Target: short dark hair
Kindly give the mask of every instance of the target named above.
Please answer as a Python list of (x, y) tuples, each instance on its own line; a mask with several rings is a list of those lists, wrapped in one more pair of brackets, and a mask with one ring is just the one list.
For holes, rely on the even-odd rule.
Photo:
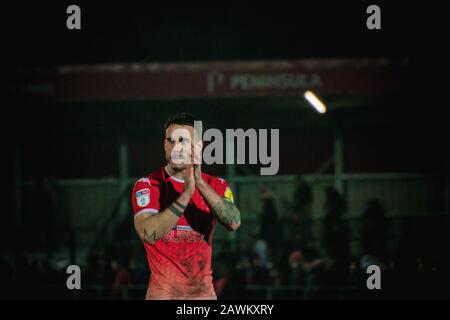
[(173, 124), (182, 125), (188, 125), (194, 127), (194, 121), (200, 121), (200, 119), (193, 115), (188, 113), (179, 113), (169, 117), (165, 123), (164, 128), (166, 131), (169, 126)]

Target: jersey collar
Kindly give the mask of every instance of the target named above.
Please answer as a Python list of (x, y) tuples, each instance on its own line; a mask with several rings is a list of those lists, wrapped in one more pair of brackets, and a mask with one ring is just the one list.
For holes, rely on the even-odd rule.
[(171, 176), (169, 172), (168, 173), (167, 164), (164, 168), (164, 170), (168, 176), (169, 178), (170, 179), (176, 182), (180, 183), (184, 183), (186, 182), (182, 179), (175, 177), (176, 176)]

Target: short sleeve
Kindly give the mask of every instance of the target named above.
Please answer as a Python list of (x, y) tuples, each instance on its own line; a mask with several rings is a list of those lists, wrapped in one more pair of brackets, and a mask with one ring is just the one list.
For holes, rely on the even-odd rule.
[(132, 202), (134, 214), (135, 216), (142, 213), (146, 212), (153, 213), (158, 213), (160, 209), (160, 205), (159, 201), (160, 197), (160, 192), (159, 185), (157, 181), (153, 181), (147, 178), (140, 178), (135, 184), (133, 188), (132, 195)]
[(219, 178), (218, 177), (216, 183), (215, 187), (215, 191), (219, 194), (218, 195), (224, 198), (232, 203), (234, 203), (234, 199), (233, 194), (229, 185), (227, 181), (223, 179)]

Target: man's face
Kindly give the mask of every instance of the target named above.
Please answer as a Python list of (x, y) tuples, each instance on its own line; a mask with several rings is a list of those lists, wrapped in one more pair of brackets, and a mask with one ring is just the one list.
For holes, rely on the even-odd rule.
[(171, 166), (173, 170), (177, 171), (181, 171), (191, 166), (193, 162), (192, 155), (194, 144), (194, 128), (190, 126), (186, 125), (181, 125), (173, 124), (168, 127), (165, 138), (164, 145), (165, 154), (167, 162)]

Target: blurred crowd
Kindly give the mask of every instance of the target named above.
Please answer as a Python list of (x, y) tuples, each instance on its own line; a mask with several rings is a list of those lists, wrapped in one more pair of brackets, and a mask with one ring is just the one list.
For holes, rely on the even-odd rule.
[(60, 261), (41, 255), (17, 254), (3, 255), (0, 259), (0, 299), (140, 299), (144, 297), (149, 274), (145, 262), (134, 257), (126, 258), (105, 255), (104, 250), (90, 255), (85, 263), (80, 265), (81, 273), (81, 290), (67, 290), (67, 280), (72, 273), (66, 273), (67, 268), (71, 263), (65, 260)]
[[(237, 255), (226, 247), (216, 260), (216, 277), (215, 286), (218, 296), (223, 299), (245, 298), (314, 299), (393, 299), (429, 299), (450, 297), (447, 291), (449, 282), (448, 259), (431, 239), (418, 239), (417, 235), (408, 231), (408, 225), (404, 230), (399, 245), (393, 250), (388, 248), (387, 222), (382, 204), (376, 199), (369, 200), (359, 222), (359, 233), (360, 253), (356, 255), (351, 253), (351, 234), (348, 221), (343, 217), (347, 210), (345, 200), (334, 187), (325, 188), (324, 216), (314, 223), (311, 214), (312, 192), (307, 183), (301, 182), (296, 191), (296, 202), (290, 214), (284, 216), (277, 212), (274, 198), (266, 187), (261, 190), (261, 199), (263, 206), (259, 231), (250, 245)], [(372, 265), (380, 266), (381, 274), (381, 290), (368, 290), (367, 281), (371, 273), (367, 273), (367, 268)]]
[[(298, 185), (295, 196), (296, 201), (289, 214), (279, 214), (275, 198), (267, 187), (261, 190), (262, 209), (258, 231), (252, 237), (251, 242), (243, 244), (233, 250), (228, 242), (221, 243), (213, 259), (214, 286), (219, 299), (238, 299), (243, 298), (280, 299), (413, 298), (448, 298), (447, 288), (449, 283), (447, 257), (437, 246), (406, 232), (396, 251), (387, 249), (387, 223), (383, 206), (376, 198), (368, 201), (359, 221), (359, 241), (361, 245), (360, 254), (352, 254), (348, 221), (343, 217), (346, 211), (346, 203), (338, 191), (332, 187), (326, 188), (323, 217), (318, 222), (313, 220), (311, 215), (312, 191), (306, 182)], [(82, 267), (82, 290), (69, 291), (66, 287), (67, 274), (66, 269), (70, 261), (57, 259), (52, 252), (31, 255), (17, 253), (3, 254), (0, 258), (0, 298), (77, 299), (142, 299), (145, 295), (149, 274), (143, 248), (141, 254), (130, 254), (129, 248), (123, 247), (119, 250), (95, 250), (89, 253)], [(370, 265), (378, 265), (382, 271), (381, 290), (368, 290), (365, 283), (370, 275), (365, 272)]]

